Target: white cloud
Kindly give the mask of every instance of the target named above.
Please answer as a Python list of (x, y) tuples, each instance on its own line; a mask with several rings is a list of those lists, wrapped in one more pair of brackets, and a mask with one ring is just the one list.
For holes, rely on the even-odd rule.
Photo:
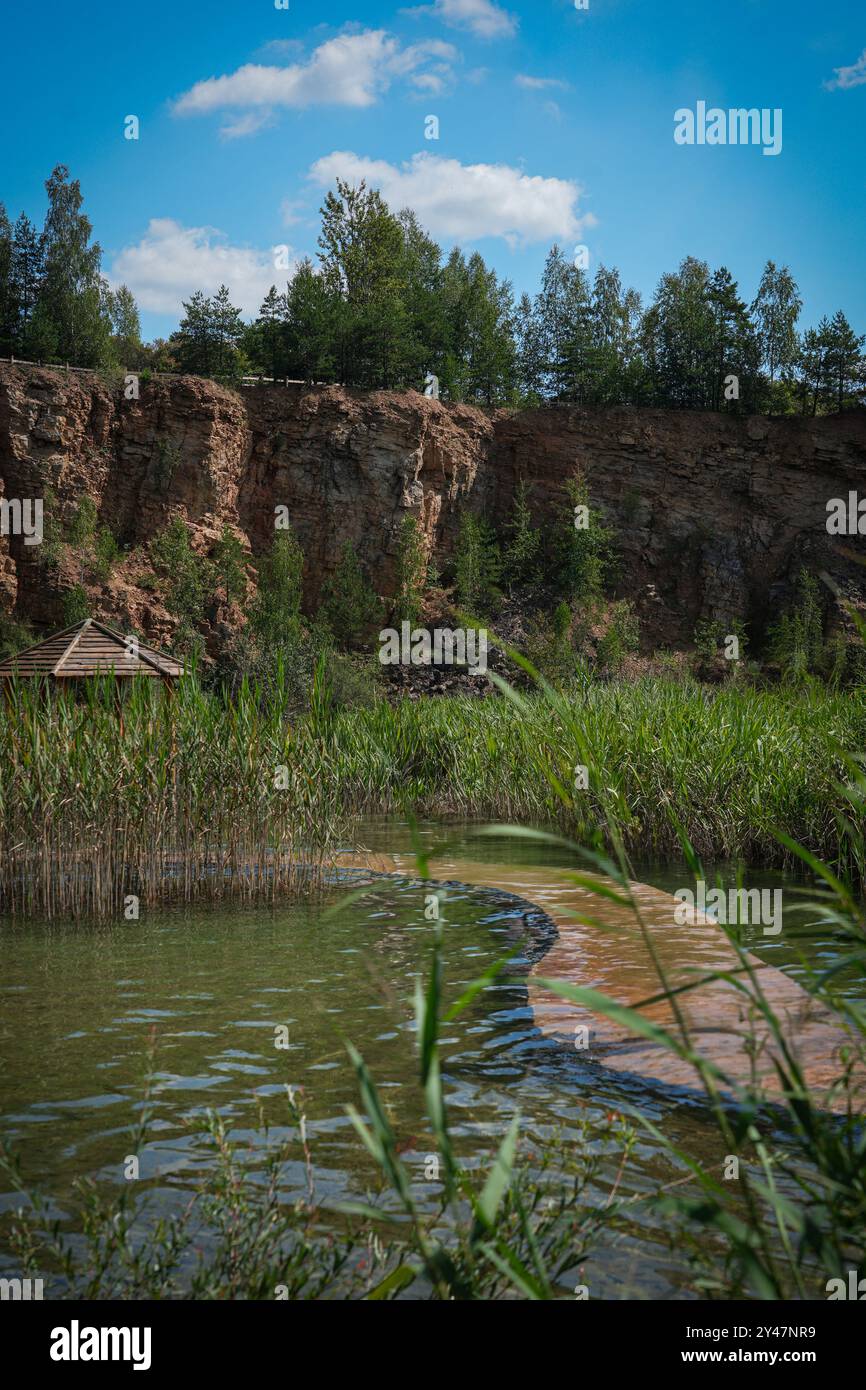
[(272, 113), (268, 110), (263, 111), (251, 111), (230, 119), (220, 128), (220, 136), (225, 139), (243, 138), (252, 134), (272, 123)]
[(853, 65), (834, 69), (835, 77), (824, 84), (828, 90), (841, 89), (845, 90), (866, 84), (866, 48)]
[(540, 78), (518, 73), (514, 78), (516, 85), (528, 90), (544, 90), (554, 88), (567, 89), (568, 85), (566, 82), (552, 78)]
[(577, 211), (582, 189), (572, 181), (528, 175), (510, 166), (486, 164), (462, 165), (458, 161), (421, 152), (399, 167), (385, 161), (366, 158), (349, 151), (335, 151), (313, 163), (308, 175), (318, 186), (331, 187), (338, 177), (355, 185), (363, 179), (378, 190), (394, 212), (409, 205), (431, 233), (461, 241), (496, 235), (511, 245), (579, 236), (584, 228), (596, 225), (594, 216)]
[(132, 291), (140, 307), (151, 312), (181, 316), (181, 303), (197, 290), (213, 295), (223, 282), (230, 288), (232, 301), (248, 317), (256, 315), (263, 299), (271, 285), (282, 286), (290, 277), (298, 259), (289, 253), (289, 269), (276, 269), (274, 247), (265, 250), (230, 245), (221, 231), (208, 227), (185, 227), (174, 219), (160, 218), (150, 220), (146, 233), (138, 243), (123, 248), (114, 258), (109, 278), (112, 285), (126, 284)]
[(433, 4), (420, 6), (403, 12), (410, 15), (433, 14), (451, 27), (468, 30), (478, 37), (486, 39), (512, 37), (517, 31), (518, 21), (516, 16), (489, 0), (433, 0)]
[(261, 113), (257, 123), (251, 116), (229, 122), (222, 134), (232, 138), (258, 130), (276, 108), (303, 109), (323, 104), (362, 108), (371, 106), (395, 79), (401, 79), (422, 90), (440, 92), (451, 75), (451, 65), (459, 56), (455, 47), (440, 40), (429, 40), (405, 47), (381, 29), (339, 35), (318, 46), (307, 61), (281, 66), (248, 63), (232, 73), (199, 81), (173, 104), (175, 115), (207, 114), (219, 110), (255, 110)]

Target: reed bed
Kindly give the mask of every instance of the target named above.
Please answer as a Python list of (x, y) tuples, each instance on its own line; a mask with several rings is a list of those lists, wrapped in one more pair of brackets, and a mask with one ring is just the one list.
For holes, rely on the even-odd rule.
[[(646, 860), (680, 858), (679, 828), (706, 859), (741, 857), (754, 864), (782, 865), (794, 859), (778, 831), (863, 882), (866, 872), (843, 822), (852, 812), (841, 791), (850, 763), (866, 746), (865, 690), (711, 688), (657, 680), (591, 685), (556, 706), (537, 694), (483, 700), (459, 696), (335, 710), (312, 689), (309, 712), (294, 720), (275, 685), (267, 695), (245, 684), (232, 700), (207, 692), (187, 678), (173, 696), (147, 681), (133, 681), (119, 712), (113, 683), (91, 682), (83, 698), (31, 683), (11, 684), (0, 717), (0, 912), (50, 917), (123, 916), (132, 894), (143, 904), (170, 901), (268, 899), (317, 891), (326, 879), (337, 843), (345, 843), (352, 817), (408, 810), (421, 816), (475, 818), (558, 827), (586, 846), (609, 844), (611, 817), (627, 853)], [(588, 787), (576, 786), (576, 769), (588, 763)]]
[(138, 906), (171, 901), (265, 899), (314, 891), (321, 885), (338, 823), (321, 774), (322, 743), (308, 722), (300, 740), (278, 701), (263, 708), (257, 692), (245, 687), (229, 706), (185, 680), (172, 695), (151, 681), (132, 681), (119, 709), (113, 682), (92, 681), (83, 697), (32, 683), (12, 684), (0, 722), (0, 912), (47, 917), (131, 917)]
[(336, 719), (330, 751), (342, 806), (357, 812), (387, 812), (409, 806), (419, 815), (471, 817), (557, 826), (581, 843), (609, 842), (607, 826), (612, 815), (627, 852), (642, 858), (680, 858), (677, 821), (699, 854), (707, 858), (741, 857), (756, 864), (783, 865), (794, 858), (774, 833), (781, 830), (833, 864), (850, 868), (863, 878), (865, 865), (851, 862), (853, 847), (839, 820), (851, 810), (839, 787), (847, 778), (847, 759), (866, 749), (866, 692), (861, 688), (836, 694), (824, 688), (763, 690), (648, 681), (591, 685), (565, 702), (591, 752), (587, 789), (576, 788), (576, 769), (587, 762), (567, 722), (539, 695), (508, 699), (441, 698), (341, 712)]

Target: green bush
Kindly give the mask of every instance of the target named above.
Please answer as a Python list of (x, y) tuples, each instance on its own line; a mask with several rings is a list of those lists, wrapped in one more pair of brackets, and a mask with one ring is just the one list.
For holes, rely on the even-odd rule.
[(609, 672), (615, 672), (619, 670), (627, 654), (635, 652), (639, 649), (639, 622), (631, 602), (627, 600), (618, 600), (611, 607), (607, 629), (599, 641), (597, 651), (599, 664)]
[(32, 630), (27, 623), (16, 619), (11, 614), (0, 612), (0, 659), (13, 654), (32, 644), (34, 640)]
[(397, 555), (397, 587), (392, 613), (396, 621), (407, 621), (414, 625), (421, 616), (427, 566), (426, 554), (419, 521), (412, 515), (406, 513), (401, 522), (398, 536)]
[(63, 553), (64, 537), (62, 524), (60, 520), (58, 499), (52, 488), (48, 486), (43, 491), (43, 538), (41, 544), (35, 548), (36, 553), (35, 558), (38, 565), (47, 570), (55, 570)]
[(78, 506), (68, 527), (67, 538), (70, 544), (74, 546), (83, 546), (92, 540), (95, 534), (97, 519), (97, 510), (95, 502), (88, 496), (84, 496)]
[(67, 627), (85, 619), (90, 616), (90, 605), (86, 591), (82, 585), (78, 584), (67, 591), (63, 599), (62, 611), (63, 615), (63, 626)]
[(113, 566), (119, 555), (119, 548), (113, 534), (107, 526), (103, 525), (98, 528), (95, 536), (93, 546), (93, 560), (92, 569), (96, 577), (103, 581), (107, 579)]
[(204, 620), (206, 605), (214, 586), (214, 568), (207, 559), (198, 555), (191, 547), (188, 528), (180, 517), (175, 517), (164, 531), (151, 543), (150, 552), (157, 572), (167, 584), (166, 608), (179, 621), (173, 644), (180, 654), (192, 655), (201, 651), (203, 644), (198, 634), (198, 629)]
[(489, 523), (466, 511), (461, 517), (455, 556), (455, 581), (456, 597), (460, 608), (471, 614), (486, 612), (499, 596), (498, 585), (502, 570), (502, 562), (497, 542)]
[[(584, 478), (579, 474), (566, 481), (565, 489), (568, 500), (568, 509), (557, 525), (554, 537), (553, 550), (555, 579), (562, 593), (570, 600), (588, 601), (600, 596), (613, 564), (612, 552), (613, 530), (604, 526), (600, 512), (590, 507), (588, 487)], [(585, 519), (586, 525), (577, 525)], [(586, 510), (578, 513), (578, 507)]]
[(221, 536), (213, 550), (213, 564), (217, 579), (222, 586), (228, 603), (242, 600), (245, 596), (247, 587), (246, 556), (242, 543), (228, 526), (224, 525)]
[(342, 547), (336, 569), (323, 586), (320, 615), (327, 623), (339, 646), (346, 648), (358, 645), (368, 637), (371, 630), (381, 625), (382, 605), (365, 575), (353, 545), (348, 540)]
[(255, 636), (263, 643), (275, 649), (286, 639), (299, 631), (302, 596), (303, 553), (293, 531), (289, 528), (277, 532), (271, 548), (259, 561), (257, 594), (251, 607), (250, 623)]
[(528, 499), (528, 491), (525, 481), (521, 479), (514, 493), (512, 512), (507, 528), (508, 538), (503, 557), (502, 572), (510, 595), (515, 587), (531, 583), (538, 577), (538, 562), (541, 543), (541, 531), (532, 526), (532, 519)]
[(797, 598), (792, 608), (767, 630), (769, 657), (778, 664), (785, 679), (798, 680), (820, 671), (824, 658), (823, 617), (819, 581), (802, 568), (797, 581)]

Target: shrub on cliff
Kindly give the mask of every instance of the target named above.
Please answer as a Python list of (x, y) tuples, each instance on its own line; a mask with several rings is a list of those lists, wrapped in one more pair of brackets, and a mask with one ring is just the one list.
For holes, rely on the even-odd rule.
[(576, 474), (565, 483), (567, 505), (561, 512), (554, 538), (553, 547), (556, 583), (567, 600), (591, 600), (599, 596), (612, 567), (613, 530), (605, 526), (599, 511), (591, 507), (587, 483), (580, 474)]
[(510, 594), (516, 586), (529, 583), (537, 578), (539, 553), (541, 545), (541, 532), (532, 525), (532, 518), (528, 500), (528, 488), (522, 478), (515, 489), (511, 516), (508, 526), (508, 539), (503, 558), (503, 575)]
[(363, 571), (355, 549), (348, 540), (342, 547), (336, 569), (323, 586), (320, 616), (326, 621), (338, 644), (343, 647), (353, 647), (365, 639), (373, 628), (379, 625), (382, 617), (382, 605)]
[(165, 602), (169, 612), (179, 621), (173, 644), (178, 653), (191, 655), (202, 650), (203, 642), (198, 630), (206, 618), (206, 603), (214, 586), (214, 567), (206, 558), (197, 554), (190, 545), (189, 530), (181, 517), (175, 517), (166, 529), (151, 543), (150, 551), (156, 570), (166, 585)]
[(500, 597), (498, 585), (503, 567), (499, 547), (489, 523), (468, 512), (461, 517), (455, 556), (455, 586), (457, 600), (461, 608), (469, 613), (484, 612)]
[(407, 621), (414, 625), (421, 616), (422, 600), (427, 568), (427, 561), (419, 521), (413, 516), (408, 514), (403, 517), (399, 530), (397, 553), (397, 588), (393, 608), (393, 616), (396, 621)]

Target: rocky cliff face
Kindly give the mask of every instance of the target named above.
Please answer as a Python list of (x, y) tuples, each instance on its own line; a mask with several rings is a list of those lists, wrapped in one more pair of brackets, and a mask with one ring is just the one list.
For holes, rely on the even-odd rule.
[[(193, 376), (142, 383), (138, 401), (90, 374), (0, 365), (0, 487), (6, 499), (40, 498), (51, 488), (61, 519), (68, 520), (86, 493), (126, 553), (103, 586), (88, 586), (94, 612), (110, 621), (133, 626), (155, 640), (170, 641), (172, 621), (142, 580), (147, 566), (141, 547), (178, 513), (190, 524), (196, 548), (207, 550), (228, 523), (257, 557), (273, 538), (275, 507), (285, 506), (305, 552), (307, 597), (312, 605), (346, 538), (352, 540), (382, 595), (393, 593), (398, 528), (406, 511), (417, 514), (441, 567), (454, 547), (460, 511), (465, 505), (501, 524), (507, 518), (516, 482), (525, 477), (539, 524), (546, 528), (566, 502), (563, 482), (578, 467), (588, 478), (591, 496), (615, 529), (621, 557), (619, 592), (635, 601), (649, 646), (687, 644), (699, 617), (747, 620), (756, 639), (788, 598), (801, 566), (828, 573), (849, 593), (866, 591), (866, 571), (841, 552), (863, 550), (863, 538), (829, 536), (826, 527), (828, 499), (866, 494), (866, 413), (821, 419), (775, 420), (622, 408), (599, 410), (553, 407), (518, 413), (444, 404), (410, 392), (359, 393), (336, 387), (245, 388), (239, 395)], [(19, 535), (0, 536), (0, 608), (47, 628), (59, 622), (62, 588), (80, 576), (48, 573)], [(213, 604), (211, 640), (228, 617)]]

